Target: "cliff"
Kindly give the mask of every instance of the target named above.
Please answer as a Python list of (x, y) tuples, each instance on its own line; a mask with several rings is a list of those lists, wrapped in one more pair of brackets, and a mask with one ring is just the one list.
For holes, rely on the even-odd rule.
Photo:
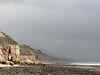
[(20, 45), (14, 40), (9, 36), (2, 32), (0, 32), (0, 47), (1, 53), (0, 51), (1, 57), (2, 58), (4, 58), (5, 56), (6, 60), (10, 60), (14, 61), (18, 60), (15, 58), (19, 58), (23, 60), (28, 60), (26, 59), (31, 60), (37, 62), (35, 63), (49, 64), (61, 63), (65, 63), (73, 60), (60, 58), (55, 58), (46, 54), (46, 53), (41, 51), (41, 50), (31, 48), (30, 46), (23, 44), (24, 45)]
[(43, 52), (40, 50), (34, 49), (29, 46), (24, 44), (25, 45), (20, 45), (20, 53), (23, 54), (29, 54), (33, 55), (33, 58), (35, 55), (35, 61), (38, 61), (38, 63), (47, 64), (64, 64), (69, 63), (74, 61), (74, 60), (67, 58), (61, 58), (53, 57), (48, 55), (44, 52)]
[(0, 44), (12, 44), (10, 45), (14, 44), (13, 45), (19, 44), (9, 36), (2, 32), (0, 32)]
[(23, 54), (28, 55), (33, 55), (33, 58), (35, 55), (35, 61), (39, 63), (44, 63), (42, 64), (47, 63), (53, 63), (55, 60), (53, 57), (49, 56), (41, 51), (41, 50), (34, 49), (29, 46), (24, 44), (25, 45), (20, 45), (20, 54), (23, 55)]

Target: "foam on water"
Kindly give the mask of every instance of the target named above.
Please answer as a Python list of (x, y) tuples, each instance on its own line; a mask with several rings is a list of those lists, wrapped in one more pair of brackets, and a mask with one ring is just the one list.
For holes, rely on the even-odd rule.
[(82, 63), (76, 62), (78, 63), (70, 63), (70, 65), (100, 65), (100, 63)]

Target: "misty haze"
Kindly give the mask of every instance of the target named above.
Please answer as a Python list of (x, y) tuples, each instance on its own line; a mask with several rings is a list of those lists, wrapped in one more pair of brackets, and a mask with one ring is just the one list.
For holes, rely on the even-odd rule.
[(12, 37), (21, 44), (27, 44), (31, 46), (32, 48), (39, 49), (51, 56), (59, 58), (67, 58), (77, 60), (89, 61), (94, 62), (100, 62), (100, 1), (98, 0), (0, 0), (0, 29), (3, 33), (4, 32)]

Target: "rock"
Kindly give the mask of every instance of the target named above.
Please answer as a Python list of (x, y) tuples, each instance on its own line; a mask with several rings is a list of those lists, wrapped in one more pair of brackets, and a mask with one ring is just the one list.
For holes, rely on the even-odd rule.
[(23, 65), (30, 65), (34, 64), (34, 62), (30, 60), (22, 60), (19, 62)]

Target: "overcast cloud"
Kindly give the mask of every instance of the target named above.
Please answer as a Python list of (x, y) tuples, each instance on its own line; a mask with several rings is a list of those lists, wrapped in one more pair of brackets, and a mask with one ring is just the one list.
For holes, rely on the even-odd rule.
[(11, 36), (17, 41), (22, 44), (28, 44), (32, 47), (35, 48), (40, 49), (45, 52), (51, 55), (58, 57), (70, 58), (81, 59), (85, 59), (89, 61), (98, 61), (100, 62), (100, 38), (100, 0), (0, 0), (0, 30), (6, 33)]

